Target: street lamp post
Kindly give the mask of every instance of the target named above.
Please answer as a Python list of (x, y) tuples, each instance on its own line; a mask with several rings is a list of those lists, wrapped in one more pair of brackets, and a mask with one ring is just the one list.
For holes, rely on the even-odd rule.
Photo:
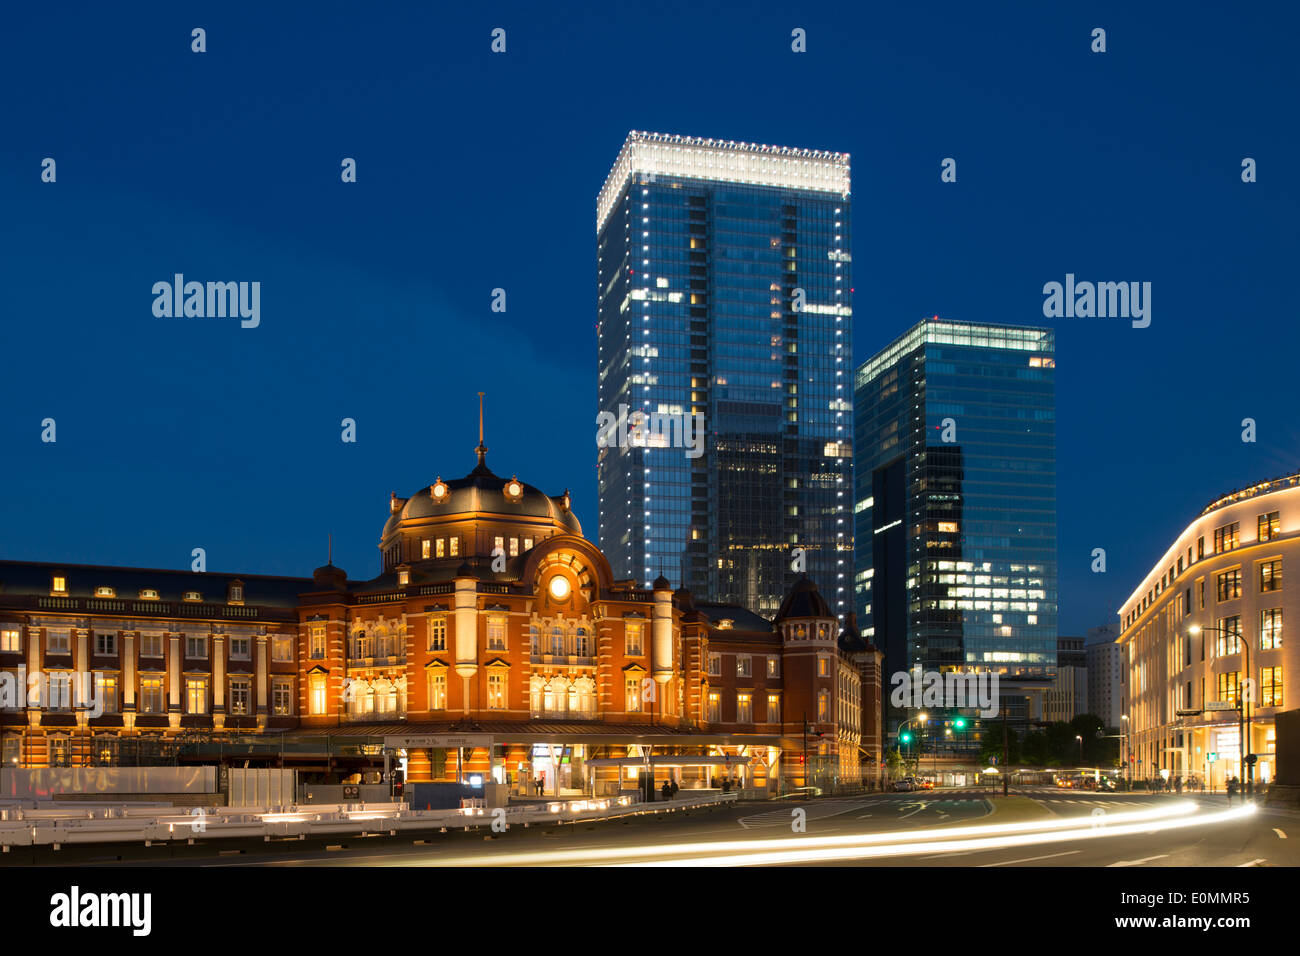
[[(918, 722), (923, 724), (928, 720), (928, 716), (925, 712), (921, 712), (915, 717), (906, 719), (900, 726), (898, 732), (900, 743), (904, 741), (906, 727), (913, 722)], [(916, 768), (918, 773), (920, 768), (920, 756), (918, 752)]]
[[(1239, 718), (1239, 737), (1238, 748), (1239, 762), (1245, 785), (1245, 800), (1253, 800), (1254, 757), (1250, 740), (1253, 715), (1249, 712), (1245, 698), (1245, 687), (1254, 685), (1250, 665), (1250, 642), (1243, 632), (1233, 634), (1239, 642), (1243, 656), (1243, 668), (1244, 678), (1238, 682), (1237, 693), (1237, 710)], [(1194, 624), (1188, 628), (1188, 633), (1194, 636), (1204, 631), (1208, 631), (1223, 634), (1233, 633), (1222, 628), (1210, 627)], [(1252, 681), (1249, 686), (1244, 681)]]
[(1083, 760), (1083, 737), (1080, 735), (1076, 735), (1076, 739), (1079, 745), (1079, 762), (1080, 768), (1082, 768)]
[(1131, 775), (1130, 770), (1131, 756), (1128, 747), (1129, 742), (1128, 733), (1128, 714), (1122, 714), (1121, 717), (1122, 722), (1121, 731), (1123, 756), (1123, 760), (1126, 789), (1131, 789)]

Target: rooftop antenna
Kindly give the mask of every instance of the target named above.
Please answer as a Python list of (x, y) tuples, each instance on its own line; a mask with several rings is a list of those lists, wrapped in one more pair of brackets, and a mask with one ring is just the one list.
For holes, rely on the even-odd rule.
[(488, 450), (484, 443), (484, 431), (483, 404), (484, 392), (478, 392), (479, 402), (479, 443), (476, 449), (478, 460), (478, 468), (486, 470), (485, 458)]
[(328, 537), (328, 558), (327, 565), (332, 566), (332, 532)]

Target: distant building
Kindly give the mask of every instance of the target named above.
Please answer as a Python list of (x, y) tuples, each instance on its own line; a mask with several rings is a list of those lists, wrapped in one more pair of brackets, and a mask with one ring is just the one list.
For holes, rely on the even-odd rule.
[(1123, 716), (1125, 709), (1127, 676), (1126, 655), (1124, 648), (1116, 643), (1118, 628), (1115, 624), (1090, 629), (1085, 644), (1088, 678), (1088, 712), (1100, 718), (1106, 728), (1123, 732)]
[(1043, 718), (1048, 722), (1067, 721), (1087, 712), (1088, 698), (1088, 676), (1084, 638), (1059, 636), (1057, 640), (1057, 667), (1052, 689), (1047, 693)]

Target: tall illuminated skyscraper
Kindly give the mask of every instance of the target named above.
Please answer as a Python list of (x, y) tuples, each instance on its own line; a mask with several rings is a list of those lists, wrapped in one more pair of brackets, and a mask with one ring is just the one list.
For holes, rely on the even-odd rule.
[(855, 602), (862, 634), (885, 652), (885, 668), (890, 675), (920, 664), (924, 670), (978, 669), (1031, 678), (1050, 676), (1056, 666), (1057, 602), (1054, 334), (1051, 329), (949, 321), (936, 317), (920, 322), (861, 366), (855, 374), (855, 505), (856, 537)]
[[(627, 437), (631, 424), (598, 450), (599, 542), (617, 573), (647, 584), (661, 575), (710, 599), (737, 603), (771, 615), (800, 573), (807, 573), (841, 616), (851, 610), (852, 537), (850, 168), (848, 154), (635, 132), (628, 136), (597, 199), (598, 414), (660, 416), (646, 432)], [(680, 446), (672, 422), (701, 415), (705, 434), (699, 452)]]

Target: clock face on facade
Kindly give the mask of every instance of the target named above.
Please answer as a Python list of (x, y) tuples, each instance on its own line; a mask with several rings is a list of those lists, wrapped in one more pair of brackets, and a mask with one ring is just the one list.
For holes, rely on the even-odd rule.
[(570, 584), (567, 578), (560, 574), (556, 574), (550, 580), (548, 586), (549, 593), (555, 600), (560, 601), (566, 600), (570, 593)]

